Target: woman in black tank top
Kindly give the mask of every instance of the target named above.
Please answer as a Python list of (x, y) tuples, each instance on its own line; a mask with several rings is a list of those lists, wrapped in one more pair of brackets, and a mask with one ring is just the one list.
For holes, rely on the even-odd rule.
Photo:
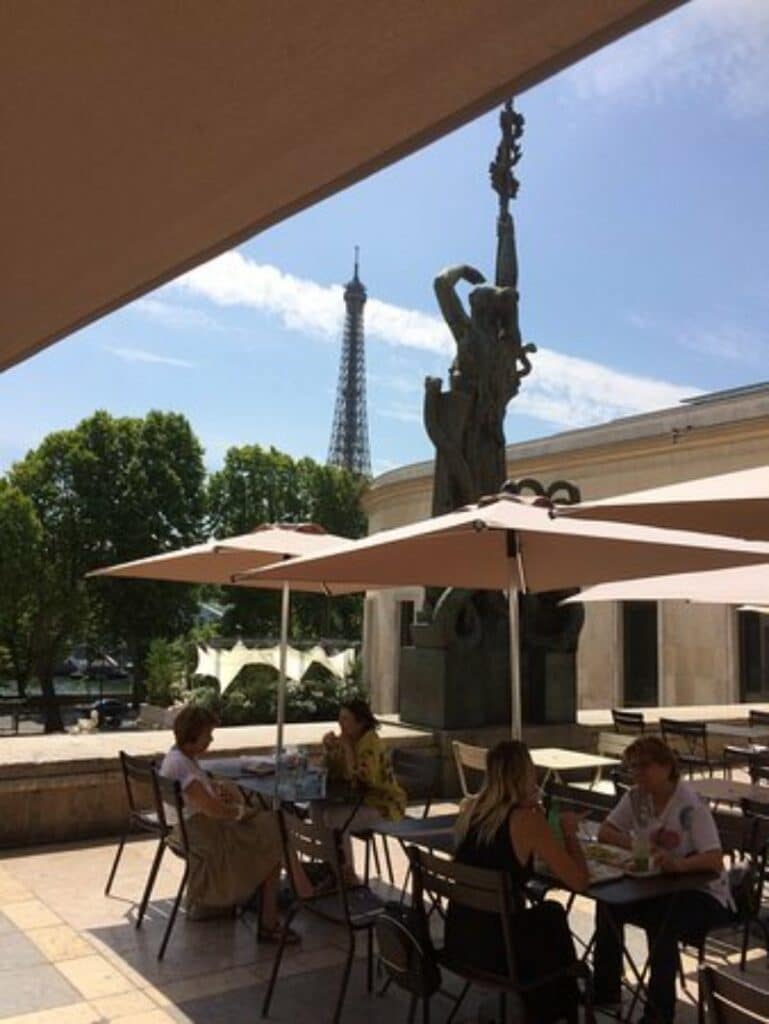
[[(475, 867), (508, 872), (516, 913), (524, 910), (527, 902), (525, 885), (532, 875), (535, 855), (543, 860), (551, 873), (577, 892), (588, 885), (587, 867), (576, 837), (577, 818), (571, 813), (562, 814), (563, 844), (552, 835), (539, 804), (536, 774), (527, 746), (517, 740), (498, 744), (487, 754), (487, 771), (482, 790), (465, 805), (457, 823), (458, 843), (454, 860)], [(497, 915), (450, 903), (446, 919), (445, 952), (484, 971), (507, 974), (507, 961), (501, 925)], [(513, 920), (513, 941), (520, 980), (525, 982), (564, 966), (576, 958), (565, 915), (559, 904), (549, 904), (546, 934), (533, 934), (529, 928), (523, 936)], [(553, 986), (545, 986), (526, 997), (527, 1018), (538, 1022), (576, 1019), (576, 983), (570, 978)]]

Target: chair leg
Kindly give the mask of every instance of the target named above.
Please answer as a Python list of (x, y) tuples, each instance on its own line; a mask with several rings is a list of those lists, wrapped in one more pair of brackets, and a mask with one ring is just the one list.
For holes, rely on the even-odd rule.
[(165, 849), (165, 843), (162, 839), (158, 844), (139, 908), (135, 925), (136, 929), (141, 926), (151, 895), (160, 865)]
[(374, 960), (373, 953), (373, 928), (369, 927), (367, 930), (367, 990), (370, 994), (373, 990), (373, 964)]
[(291, 907), (285, 919), (280, 941), (273, 964), (269, 983), (262, 1007), (261, 1016), (264, 1017), (268, 1014), (283, 955), (285, 948), (288, 930), (297, 911), (298, 905)]
[(113, 862), (104, 891), (105, 896), (109, 895), (119, 863), (121, 859), (128, 833), (126, 831), (121, 837)]
[(332, 1022), (332, 1024), (338, 1024), (341, 1016), (354, 957), (355, 947), (355, 936), (353, 932), (350, 935), (350, 942), (343, 975)]
[(460, 1008), (463, 1003), (466, 996), (472, 984), (468, 981), (464, 985), (462, 990), (456, 999), (453, 1007), (446, 1021), (446, 1024), (452, 1024), (453, 1021)]
[(381, 839), (388, 875), (390, 886), (394, 885), (394, 875), (389, 848), (386, 836), (382, 835)]
[(378, 877), (382, 876), (381, 866), (378, 849), (376, 841), (376, 836), (372, 836), (370, 841), (373, 853), (376, 872)]
[(419, 1000), (418, 996), (412, 995), (411, 997), (407, 1019), (407, 1024), (414, 1024), (418, 1002)]
[(423, 997), (422, 1004), (423, 1002), (423, 1024), (430, 1024), (430, 997)]
[(157, 955), (158, 961), (163, 958), (170, 935), (174, 925), (183, 893), (186, 887), (189, 875), (189, 864), (185, 862), (185, 868), (164, 934), (160, 948)]
[(750, 921), (749, 919), (744, 922), (741, 948), (740, 967), (740, 971), (744, 972), (746, 969), (746, 963), (750, 926)]

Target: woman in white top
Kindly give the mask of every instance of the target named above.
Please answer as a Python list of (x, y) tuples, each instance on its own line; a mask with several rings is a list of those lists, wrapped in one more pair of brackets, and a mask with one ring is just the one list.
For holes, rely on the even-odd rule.
[[(622, 962), (621, 934), (625, 922), (636, 924), (646, 931), (650, 953), (649, 1002), (642, 1020), (670, 1024), (675, 1018), (675, 986), (679, 941), (699, 944), (709, 929), (727, 924), (732, 915), (732, 902), (724, 870), (720, 839), (710, 810), (687, 783), (681, 780), (674, 752), (656, 736), (642, 736), (627, 747), (624, 759), (636, 782), (602, 823), (597, 837), (600, 841), (631, 850), (633, 830), (646, 830), (653, 865), (666, 874), (712, 873), (712, 880), (669, 896), (613, 907), (598, 902), (594, 972), (596, 1003), (605, 1005), (619, 1003)], [(637, 812), (642, 805), (646, 808), (642, 816)]]
[[(262, 910), (259, 936), (262, 941), (276, 941), (280, 936), (277, 902), (278, 885), (282, 854), (278, 823), (274, 812), (246, 807), (236, 786), (213, 782), (196, 760), (210, 745), (214, 728), (218, 723), (213, 714), (204, 708), (188, 705), (179, 712), (174, 723), (175, 745), (164, 758), (160, 771), (163, 776), (179, 781), (183, 792), (185, 823), (192, 850), (197, 854), (190, 862), (190, 877), (186, 897), (189, 916), (193, 919), (202, 919), (249, 901), (258, 887), (262, 886)], [(299, 942), (299, 935), (289, 930), (288, 942)]]

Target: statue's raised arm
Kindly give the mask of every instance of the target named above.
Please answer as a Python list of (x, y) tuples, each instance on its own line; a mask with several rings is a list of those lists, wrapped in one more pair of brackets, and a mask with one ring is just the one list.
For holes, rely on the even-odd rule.
[(482, 284), (485, 280), (484, 275), (474, 267), (465, 264), (447, 268), (439, 273), (434, 280), (434, 289), (437, 301), (442, 314), (457, 343), (461, 343), (470, 321), (468, 316), (456, 291), (457, 283), (462, 280), (474, 285)]

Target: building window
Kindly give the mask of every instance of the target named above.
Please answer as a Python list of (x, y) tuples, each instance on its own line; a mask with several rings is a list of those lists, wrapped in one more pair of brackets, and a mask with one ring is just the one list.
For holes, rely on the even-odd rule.
[(741, 701), (766, 701), (769, 697), (769, 616), (754, 612), (739, 613), (740, 689)]
[(413, 646), (413, 627), (415, 616), (415, 603), (412, 601), (399, 601), (400, 623), (400, 647)]
[(657, 603), (640, 601), (622, 603), (623, 663), (623, 703), (627, 706), (656, 706), (658, 702), (658, 626)]

